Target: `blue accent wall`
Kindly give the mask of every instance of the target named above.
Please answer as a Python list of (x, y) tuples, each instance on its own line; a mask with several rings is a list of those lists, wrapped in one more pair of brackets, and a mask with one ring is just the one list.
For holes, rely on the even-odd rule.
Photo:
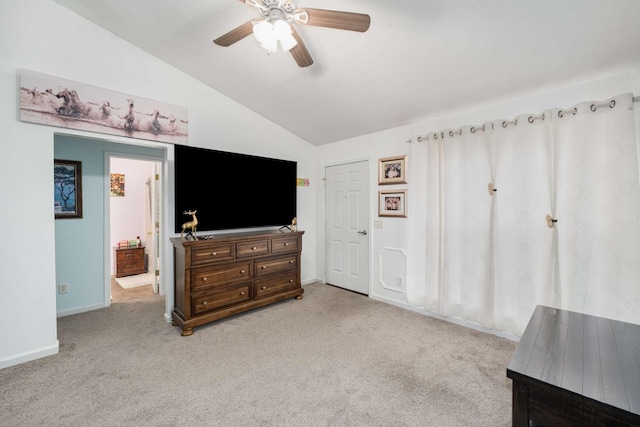
[(163, 159), (166, 151), (161, 148), (116, 143), (92, 139), (62, 135), (54, 135), (54, 159), (81, 161), (82, 175), (82, 189), (83, 219), (56, 219), (55, 224), (55, 248), (56, 284), (64, 283), (69, 285), (67, 294), (57, 294), (56, 307), (58, 314), (73, 313), (95, 308), (105, 305), (105, 278), (109, 273), (105, 268), (105, 260), (110, 254), (105, 253), (105, 197), (109, 184), (109, 177), (105, 175), (105, 152), (148, 156)]

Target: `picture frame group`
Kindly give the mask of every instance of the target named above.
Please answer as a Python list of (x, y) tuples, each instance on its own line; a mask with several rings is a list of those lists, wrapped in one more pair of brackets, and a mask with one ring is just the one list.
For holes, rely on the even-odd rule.
[[(380, 158), (379, 161), (378, 181), (379, 185), (407, 184), (407, 155), (401, 155), (390, 157)], [(407, 189), (400, 189), (392, 190), (379, 190), (378, 213), (378, 217), (392, 217), (407, 218)]]

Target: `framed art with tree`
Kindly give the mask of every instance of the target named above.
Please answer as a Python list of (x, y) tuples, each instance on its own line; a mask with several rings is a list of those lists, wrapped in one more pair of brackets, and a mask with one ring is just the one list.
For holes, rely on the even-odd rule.
[(82, 218), (82, 183), (81, 162), (78, 161), (54, 159), (54, 211), (56, 219)]

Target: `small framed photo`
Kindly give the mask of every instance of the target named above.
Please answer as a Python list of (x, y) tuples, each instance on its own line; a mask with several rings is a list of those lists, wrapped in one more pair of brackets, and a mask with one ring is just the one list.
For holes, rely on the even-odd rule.
[(54, 159), (54, 211), (56, 219), (82, 218), (82, 183), (81, 162), (77, 161)]
[(400, 217), (407, 218), (407, 209), (406, 196), (407, 190), (391, 190), (389, 191), (379, 191), (379, 203), (378, 216), (383, 217)]
[(111, 197), (125, 197), (125, 174), (111, 173), (110, 176), (110, 193)]
[(382, 158), (379, 159), (379, 185), (392, 184), (402, 184), (406, 183), (407, 165), (407, 156), (405, 156)]

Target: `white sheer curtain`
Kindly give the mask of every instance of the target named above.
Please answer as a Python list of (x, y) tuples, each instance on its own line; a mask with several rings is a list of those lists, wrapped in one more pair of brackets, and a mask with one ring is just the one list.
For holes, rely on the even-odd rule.
[(576, 106), (574, 112), (553, 115), (556, 138), (555, 157), (557, 161), (557, 209), (559, 281), (562, 307), (572, 310), (610, 317), (618, 316), (640, 324), (640, 201), (637, 147), (635, 136), (633, 101), (630, 94), (613, 98), (609, 104), (584, 102)]
[[(458, 317), (497, 330), (521, 335), (536, 305), (541, 304), (640, 323), (640, 223), (640, 184), (632, 95), (625, 94), (603, 102), (583, 103), (567, 110), (549, 109), (537, 115), (522, 115), (511, 121), (498, 121), (478, 126), (443, 131), (414, 139), (411, 154), (413, 168), (421, 171), (409, 177), (411, 187), (426, 191), (413, 192), (411, 212), (421, 216), (410, 220), (411, 252), (425, 258), (410, 260), (410, 265), (417, 267), (407, 284), (407, 302), (446, 317)], [(419, 225), (419, 239), (412, 233)], [(548, 226), (547, 215), (555, 221)], [(490, 182), (496, 191), (488, 188)]]

